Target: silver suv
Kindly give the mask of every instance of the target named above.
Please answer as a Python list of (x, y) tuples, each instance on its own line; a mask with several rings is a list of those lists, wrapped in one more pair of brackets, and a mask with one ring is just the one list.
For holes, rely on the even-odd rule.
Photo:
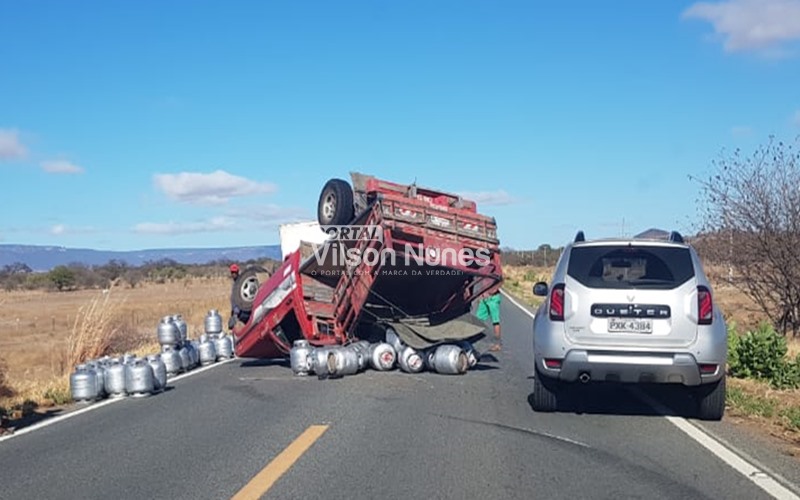
[(683, 384), (692, 394), (697, 404), (697, 417), (709, 420), (721, 420), (725, 407), (725, 376), (727, 356), (727, 329), (721, 312), (714, 303), (712, 290), (696, 251), (674, 230), (664, 238), (609, 239), (586, 241), (581, 230), (573, 242), (567, 245), (556, 266), (551, 285), (540, 281), (534, 285), (534, 295), (547, 297), (536, 313), (533, 326), (534, 332), (535, 385), (532, 400), (535, 411), (555, 411), (565, 383), (600, 381), (606, 382)]

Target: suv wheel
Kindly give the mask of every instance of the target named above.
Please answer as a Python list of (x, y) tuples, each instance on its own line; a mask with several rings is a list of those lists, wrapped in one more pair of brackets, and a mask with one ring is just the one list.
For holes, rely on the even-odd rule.
[(559, 381), (551, 379), (540, 374), (537, 369), (534, 379), (534, 390), (532, 400), (532, 406), (535, 412), (552, 412), (556, 410), (558, 406), (558, 391)]
[(721, 420), (724, 414), (726, 401), (726, 379), (724, 375), (719, 381), (699, 387), (697, 392), (698, 402), (698, 418), (704, 420)]

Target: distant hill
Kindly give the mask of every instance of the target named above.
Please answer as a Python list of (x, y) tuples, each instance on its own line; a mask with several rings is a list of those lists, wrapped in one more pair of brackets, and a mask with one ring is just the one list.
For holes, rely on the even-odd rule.
[(79, 263), (91, 266), (105, 264), (112, 260), (123, 261), (132, 266), (139, 266), (148, 261), (155, 261), (163, 259), (170, 259), (182, 264), (201, 264), (223, 259), (240, 262), (257, 259), (281, 259), (280, 245), (215, 248), (151, 249), (128, 251), (112, 251), (59, 247), (53, 246), (18, 245), (2, 244), (0, 248), (0, 267), (18, 262), (24, 263), (35, 271), (47, 271), (59, 265)]

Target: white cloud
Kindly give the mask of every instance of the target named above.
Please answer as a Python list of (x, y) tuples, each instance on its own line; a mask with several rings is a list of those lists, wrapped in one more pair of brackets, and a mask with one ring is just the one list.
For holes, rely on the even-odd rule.
[(800, 38), (800, 0), (728, 0), (719, 3), (701, 2), (693, 4), (683, 12), (683, 17), (705, 20), (712, 24), (717, 38), (721, 38), (724, 49), (728, 52), (757, 52), (767, 55), (784, 55), (782, 45)]
[(301, 220), (308, 220), (312, 217), (304, 209), (288, 207), (282, 207), (272, 204), (244, 207), (230, 208), (221, 215), (200, 221), (188, 222), (171, 221), (167, 222), (147, 222), (136, 224), (133, 228), (133, 232), (145, 234), (172, 235), (207, 233), (236, 230), (242, 232), (273, 228), (280, 224)]
[(163, 192), (170, 199), (180, 202), (209, 205), (217, 205), (227, 203), (231, 198), (252, 195), (272, 193), (277, 189), (273, 184), (257, 182), (221, 170), (210, 173), (184, 172), (176, 174), (157, 174), (153, 177), (156, 188)]
[(27, 149), (22, 143), (16, 130), (4, 129), (0, 129), (0, 161), (5, 160), (12, 160), (24, 158), (27, 154)]
[(463, 198), (474, 201), (479, 205), (507, 205), (516, 203), (519, 201), (504, 190), (470, 192), (463, 192), (459, 193)]
[[(89, 226), (72, 226), (61, 223), (57, 223), (46, 229), (48, 233), (55, 236), (68, 235), (93, 234), (97, 232), (96, 228)], [(42, 231), (42, 228), (38, 229)]]
[(261, 221), (273, 224), (277, 222), (280, 223), (292, 220), (309, 219), (311, 216), (306, 209), (290, 207), (283, 207), (273, 204), (257, 205), (233, 208), (230, 209), (225, 212), (227, 216), (235, 218), (256, 221)]
[(224, 231), (234, 229), (238, 226), (235, 219), (229, 217), (221, 216), (219, 217), (214, 217), (205, 221), (185, 223), (171, 221), (163, 223), (146, 222), (135, 225), (133, 229), (136, 233), (167, 235), (175, 235)]
[(81, 167), (66, 160), (52, 160), (50, 161), (45, 161), (41, 163), (41, 167), (45, 172), (55, 174), (79, 174), (84, 173), (85, 170)]

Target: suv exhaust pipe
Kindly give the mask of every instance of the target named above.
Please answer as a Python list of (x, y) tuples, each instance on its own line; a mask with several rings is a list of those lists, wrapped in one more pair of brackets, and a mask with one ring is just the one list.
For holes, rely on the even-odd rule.
[(588, 383), (591, 379), (591, 378), (588, 372), (581, 372), (578, 378), (580, 382), (584, 384)]

